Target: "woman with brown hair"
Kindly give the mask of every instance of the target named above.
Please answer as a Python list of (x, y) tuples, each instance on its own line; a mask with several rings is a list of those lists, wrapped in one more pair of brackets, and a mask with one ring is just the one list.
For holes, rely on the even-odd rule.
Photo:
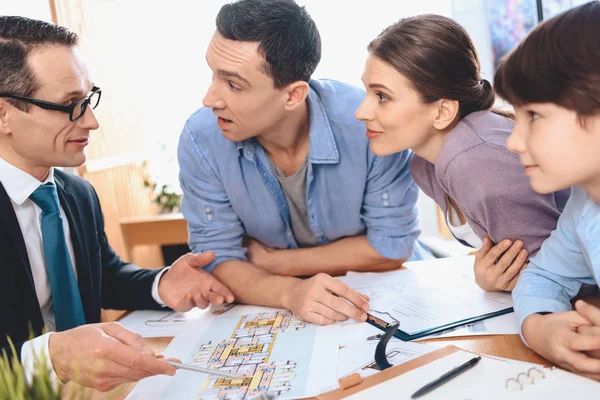
[(479, 286), (488, 291), (512, 290), (529, 257), (533, 256), (554, 228), (570, 193), (568, 189), (556, 193), (538, 194), (532, 190), (517, 156), (506, 149), (506, 142), (515, 124), (509, 114), (491, 110), (495, 100), (494, 92), (489, 82), (481, 77), (478, 55), (468, 34), (459, 24), (448, 18), (436, 15), (422, 15), (401, 20), (386, 29), (368, 46), (369, 54), (362, 79), (368, 93), (356, 113), (356, 118), (365, 122), (371, 149), (376, 155), (386, 155), (410, 149), (415, 152), (409, 168), (415, 181), (442, 209), (450, 230), (461, 243), (480, 249), (476, 254), (475, 277)]

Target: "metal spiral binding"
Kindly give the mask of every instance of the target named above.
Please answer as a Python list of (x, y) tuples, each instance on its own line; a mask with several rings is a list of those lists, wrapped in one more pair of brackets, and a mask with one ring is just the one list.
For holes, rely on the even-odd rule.
[[(548, 368), (544, 367), (540, 368), (536, 367), (533, 367), (528, 369), (527, 373), (519, 373), (516, 377), (507, 379), (505, 382), (505, 389), (510, 390), (517, 388), (522, 391), (528, 384), (534, 385), (537, 380), (542, 379), (546, 379), (546, 371), (551, 371), (555, 369), (555, 367)], [(510, 389), (511, 382), (514, 382), (512, 389)]]

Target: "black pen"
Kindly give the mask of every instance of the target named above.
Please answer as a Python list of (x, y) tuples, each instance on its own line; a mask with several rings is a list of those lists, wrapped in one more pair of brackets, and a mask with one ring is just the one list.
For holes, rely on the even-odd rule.
[(474, 366), (481, 360), (481, 356), (477, 356), (465, 362), (457, 367), (446, 373), (441, 376), (435, 380), (427, 384), (415, 392), (411, 397), (411, 399), (415, 399), (424, 395), (435, 389), (455, 377), (466, 371)]
[(367, 341), (376, 340), (380, 340), (383, 336), (383, 334), (378, 334), (376, 335), (367, 337), (366, 340)]

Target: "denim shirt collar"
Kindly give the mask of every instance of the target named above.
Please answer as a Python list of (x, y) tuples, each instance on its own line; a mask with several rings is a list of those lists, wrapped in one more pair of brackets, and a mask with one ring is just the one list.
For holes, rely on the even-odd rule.
[(256, 150), (256, 146), (259, 146), (254, 137), (240, 142), (237, 142), (237, 149), (240, 156), (244, 156), (248, 161), (254, 162), (254, 154)]
[[(309, 112), (310, 130), (310, 146), (308, 158), (312, 164), (337, 164), (339, 161), (339, 153), (329, 119), (318, 94), (309, 85), (309, 93), (307, 99)], [(258, 143), (255, 138), (251, 138), (237, 143), (237, 149), (240, 155), (253, 162)]]

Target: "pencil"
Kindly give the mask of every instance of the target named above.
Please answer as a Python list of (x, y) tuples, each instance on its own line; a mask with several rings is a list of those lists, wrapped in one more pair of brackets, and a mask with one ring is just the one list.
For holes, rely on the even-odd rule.
[(187, 370), (202, 373), (213, 376), (216, 376), (228, 378), (243, 378), (244, 375), (227, 372), (206, 368), (199, 367), (192, 365), (179, 363), (170, 361), (165, 361), (177, 369)]

